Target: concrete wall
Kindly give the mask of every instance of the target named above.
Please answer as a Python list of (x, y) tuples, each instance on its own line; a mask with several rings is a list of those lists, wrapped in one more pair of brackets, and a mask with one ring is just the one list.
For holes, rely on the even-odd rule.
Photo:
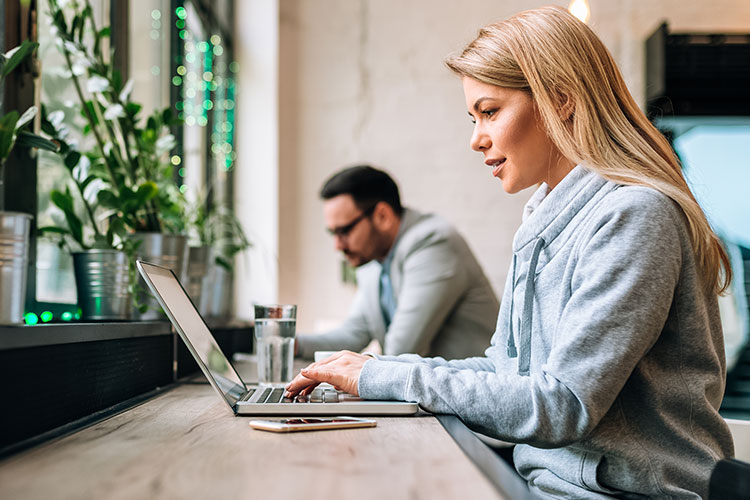
[[(510, 245), (529, 191), (512, 196), (505, 194), (479, 155), (468, 148), (472, 125), (465, 109), (460, 81), (443, 66), (444, 58), (470, 41), (480, 26), (525, 9), (550, 3), (518, 0), (465, 0), (458, 2), (443, 0), (278, 0), (279, 37), (273, 51), (278, 50), (278, 123), (267, 122), (267, 126), (278, 126), (278, 143), (268, 147), (278, 148), (278, 164), (267, 163), (263, 168), (278, 168), (278, 186), (268, 185), (277, 202), (267, 208), (278, 215), (278, 241), (260, 242), (254, 251), (277, 251), (278, 280), (250, 291), (240, 276), (237, 312), (244, 318), (248, 300), (278, 286), (278, 301), (299, 303), (299, 330), (316, 330), (345, 317), (354, 289), (340, 281), (340, 259), (324, 229), (317, 191), (324, 180), (342, 166), (369, 161), (391, 172), (399, 183), (405, 204), (444, 215), (467, 237), (499, 296), (510, 259)], [(612, 52), (637, 100), (642, 103), (644, 92), (644, 40), (665, 19), (673, 31), (750, 31), (750, 3), (746, 0), (717, 0), (713, 2), (674, 0), (590, 0), (592, 26)], [(239, 168), (257, 168), (241, 162), (247, 153), (240, 148), (250, 140), (250, 127), (241, 127), (255, 111), (240, 102)], [(268, 195), (265, 187), (237, 185), (238, 192)], [(247, 219), (270, 216), (268, 211), (244, 214)], [(248, 28), (239, 8), (240, 33)], [(249, 273), (269, 274), (267, 270), (249, 268)], [(244, 101), (250, 91), (242, 80)], [(254, 63), (249, 60), (239, 60), (243, 68)]]

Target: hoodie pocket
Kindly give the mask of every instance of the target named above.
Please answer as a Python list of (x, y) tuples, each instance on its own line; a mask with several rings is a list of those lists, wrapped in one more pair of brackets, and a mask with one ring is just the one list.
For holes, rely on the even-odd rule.
[(592, 452), (586, 452), (583, 456), (580, 480), (582, 485), (584, 485), (587, 489), (598, 492), (610, 494), (616, 494), (621, 492), (607, 488), (599, 483), (598, 476), (598, 472), (599, 468), (606, 459), (603, 455)]

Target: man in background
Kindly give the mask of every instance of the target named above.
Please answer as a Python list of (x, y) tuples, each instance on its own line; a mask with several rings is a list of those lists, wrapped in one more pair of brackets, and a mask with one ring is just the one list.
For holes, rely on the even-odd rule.
[(315, 351), (347, 350), (360, 351), (373, 340), (377, 340), (384, 354), (393, 355), (409, 353), (453, 359), (482, 355), (494, 330), (499, 303), (479, 264), (465, 241), (451, 225), (439, 216), (423, 213), (402, 206), (397, 186), (387, 173), (368, 166), (357, 166), (342, 170), (331, 177), (321, 189), (320, 195), (324, 202), (324, 217), (327, 228), (334, 238), (335, 246), (357, 270), (358, 290), (348, 318), (337, 328), (326, 333), (299, 335), (296, 342), (297, 355), (311, 359)]

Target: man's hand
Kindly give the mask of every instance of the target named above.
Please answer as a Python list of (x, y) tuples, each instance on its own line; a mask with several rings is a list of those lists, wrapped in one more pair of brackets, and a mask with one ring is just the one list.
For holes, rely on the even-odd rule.
[(308, 396), (316, 386), (324, 382), (331, 384), (338, 390), (358, 396), (358, 381), (363, 366), (371, 357), (349, 351), (340, 351), (321, 361), (313, 363), (301, 370), (301, 374), (296, 376), (286, 387), (285, 397), (293, 398), (297, 396)]

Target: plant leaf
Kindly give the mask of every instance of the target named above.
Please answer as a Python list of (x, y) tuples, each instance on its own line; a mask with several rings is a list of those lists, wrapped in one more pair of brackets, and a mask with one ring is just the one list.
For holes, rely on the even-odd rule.
[(131, 118), (135, 119), (137, 114), (139, 113), (142, 108), (142, 106), (136, 103), (130, 102), (128, 102), (125, 106), (127, 114), (132, 117)]
[(146, 182), (138, 187), (136, 194), (136, 199), (139, 204), (144, 204), (151, 199), (155, 197), (158, 192), (158, 186), (153, 182)]
[(73, 210), (73, 201), (71, 196), (58, 190), (53, 189), (50, 194), (50, 200), (59, 208), (64, 212)]
[(58, 9), (55, 13), (53, 18), (53, 22), (58, 29), (64, 33), (67, 33), (67, 26), (64, 15), (61, 9)]
[(71, 170), (80, 162), (81, 154), (77, 151), (71, 151), (65, 156), (64, 163), (67, 168)]
[(35, 148), (55, 152), (59, 151), (59, 145), (56, 143), (40, 136), (26, 131), (19, 131), (17, 139), (17, 144), (27, 147)]
[(229, 260), (221, 256), (216, 256), (215, 259), (215, 263), (220, 266), (231, 272), (232, 270), (232, 265)]
[(39, 109), (35, 106), (31, 106), (21, 115), (16, 124), (16, 131), (22, 127), (32, 120), (36, 115)]
[(70, 231), (64, 228), (62, 228), (54, 226), (45, 226), (37, 229), (38, 232), (43, 234), (47, 233), (51, 233), (65, 235), (70, 234)]
[(119, 96), (119, 100), (122, 102), (127, 102), (133, 89), (134, 83), (133, 79), (129, 79), (125, 84)]
[(74, 212), (73, 199), (69, 192), (63, 193), (53, 189), (50, 194), (51, 201), (63, 211), (70, 230), (70, 233), (73, 238), (81, 247), (85, 248), (83, 241), (83, 230), (81, 221)]
[(98, 192), (97, 197), (98, 201), (103, 207), (108, 208), (117, 209), (121, 208), (119, 200), (117, 196), (113, 192), (109, 190), (104, 189)]
[(11, 111), (1, 118), (0, 119), (0, 163), (8, 157), (13, 146), (16, 126), (19, 116), (16, 111)]
[(29, 56), (38, 45), (38, 43), (25, 40), (12, 54), (2, 68), (2, 78), (6, 77), (10, 73)]

